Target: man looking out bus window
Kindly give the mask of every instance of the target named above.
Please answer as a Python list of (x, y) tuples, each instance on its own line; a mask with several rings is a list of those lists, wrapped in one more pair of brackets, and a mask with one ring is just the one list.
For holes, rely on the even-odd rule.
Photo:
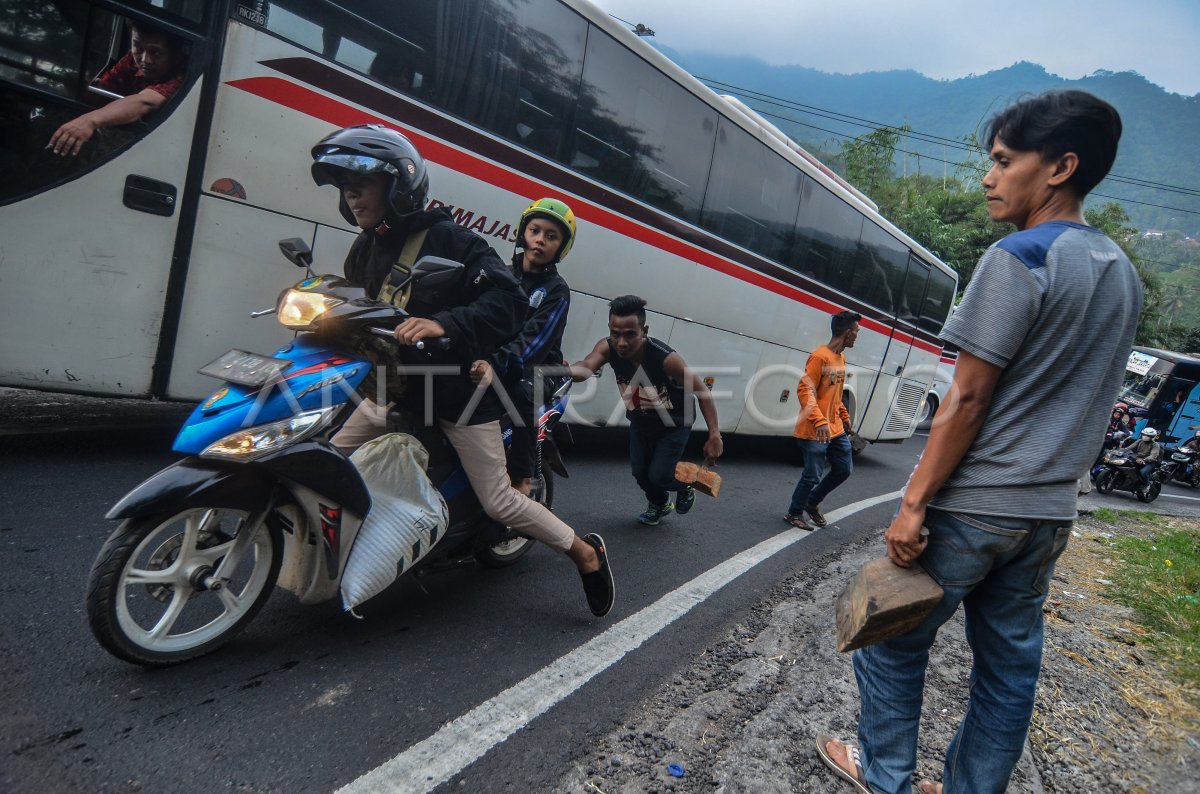
[(140, 120), (162, 106), (182, 85), (187, 59), (183, 42), (173, 35), (142, 24), (131, 25), (131, 49), (96, 81), (95, 86), (124, 96), (61, 125), (51, 137), (48, 146), (56, 155), (73, 156), (102, 128), (129, 124)]
[[(920, 781), (922, 794), (1003, 793), (1024, 746), (1032, 714), (1043, 646), (1043, 605), (1055, 563), (1068, 542), (1076, 512), (1077, 478), (1098, 452), (1112, 402), (1122, 382), (1142, 302), (1140, 279), (1120, 247), (1083, 220), (1083, 199), (1111, 169), (1121, 132), (1121, 120), (1113, 106), (1083, 91), (1059, 91), (1024, 100), (992, 117), (983, 136), (993, 164), (983, 180), (989, 215), (1018, 229), (986, 250), (941, 337), (960, 349), (952, 387), (957, 399), (933, 429), (884, 538), (889, 559), (904, 568), (916, 561), (943, 587), (942, 601), (909, 633), (857, 650), (852, 659), (860, 693), (859, 746), (819, 735), (816, 748), (823, 761), (862, 792), (910, 793), (915, 769), (925, 673), (936, 632), (962, 606), (973, 660), (967, 710), (945, 755), (942, 782)], [(1051, 406), (1031, 425), (1030, 406)]]
[[(700, 376), (691, 370), (680, 355), (665, 343), (648, 336), (644, 298), (628, 294), (610, 301), (609, 336), (600, 340), (585, 358), (571, 366), (573, 381), (586, 380), (608, 363), (612, 366), (624, 402), (629, 423), (630, 460), (634, 478), (648, 499), (648, 507), (636, 520), (651, 527), (672, 511), (685, 515), (695, 503), (695, 488), (675, 480), (675, 468), (682, 455), (691, 431), (696, 396), (708, 429), (708, 437), (702, 450), (707, 462), (715, 461), (723, 452), (715, 401)], [(670, 500), (670, 492), (677, 494), (674, 506)]]

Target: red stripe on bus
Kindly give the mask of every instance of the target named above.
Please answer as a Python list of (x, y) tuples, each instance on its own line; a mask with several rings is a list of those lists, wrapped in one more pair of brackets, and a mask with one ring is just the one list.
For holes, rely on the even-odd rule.
[(890, 335), (890, 337), (906, 344), (910, 344), (925, 351), (938, 355), (942, 354), (942, 348), (931, 344), (897, 329), (893, 329)]
[[(841, 311), (842, 307), (775, 280), (702, 249), (654, 230), (648, 229), (599, 206), (572, 199), (575, 215), (626, 236), (830, 314)], [(228, 85), (340, 127), (369, 123), (380, 123), (395, 126), (396, 120), (372, 114), (283, 79), (274, 77), (254, 77), (228, 81)], [(529, 196), (542, 194), (549, 186), (457, 149), (408, 127), (401, 126), (425, 158), (508, 191)], [(859, 325), (886, 336), (892, 335), (893, 328), (865, 316)], [(901, 333), (926, 352), (940, 353), (942, 349)]]

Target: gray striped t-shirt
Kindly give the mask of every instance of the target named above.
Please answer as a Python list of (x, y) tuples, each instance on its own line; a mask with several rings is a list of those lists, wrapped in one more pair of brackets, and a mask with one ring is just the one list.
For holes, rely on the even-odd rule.
[(981, 258), (962, 300), (940, 337), (972, 355), (1003, 368), (985, 422), (961, 462), (931, 502), (931, 506), (956, 512), (1072, 521), (1076, 516), (1077, 481), (1097, 455), (1131, 348), (1142, 302), (1141, 283), (1132, 264), (1116, 244), (1091, 226), (1056, 220), (1013, 234), (994, 244)]

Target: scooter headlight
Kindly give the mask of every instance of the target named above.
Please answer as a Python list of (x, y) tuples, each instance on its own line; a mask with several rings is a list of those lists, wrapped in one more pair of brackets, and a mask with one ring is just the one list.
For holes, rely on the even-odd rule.
[(312, 324), (318, 317), (344, 302), (342, 299), (318, 293), (288, 288), (279, 298), (276, 311), (278, 322), (292, 330), (312, 330)]
[(284, 420), (245, 429), (228, 435), (213, 443), (201, 453), (201, 457), (217, 458), (244, 461), (251, 461), (284, 447), (303, 440), (313, 435), (329, 423), (339, 406), (305, 412)]

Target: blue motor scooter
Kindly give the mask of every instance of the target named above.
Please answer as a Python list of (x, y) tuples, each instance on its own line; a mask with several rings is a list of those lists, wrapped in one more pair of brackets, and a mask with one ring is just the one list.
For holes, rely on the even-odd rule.
[[(392, 330), (408, 316), (402, 309), (371, 298), (338, 276), (312, 276), (310, 251), (304, 240), (281, 240), (282, 253), (310, 276), (281, 294), (272, 315), (299, 335), (270, 356), (232, 350), (201, 370), (224, 381), (187, 419), (172, 448), (186, 456), (136, 487), (110, 510), (106, 517), (123, 521), (103, 546), (90, 572), (86, 603), (90, 629), (103, 647), (121, 660), (148, 666), (167, 666), (201, 656), (224, 644), (257, 614), (276, 584), (295, 593), (303, 604), (315, 604), (334, 598), (372, 504), (372, 493), (353, 463), (326, 440), (353, 410), (360, 394), (373, 395), (368, 386), (375, 365), (360, 351), (392, 339)], [(429, 453), (427, 474), (449, 507), (449, 526), (417, 532), (396, 567), (396, 577), (440, 563), (474, 559), (492, 568), (512, 565), (534, 542), (491, 520), (482, 509), (447, 439), (435, 428), (409, 426)], [(567, 476), (551, 432), (566, 408), (568, 379), (541, 410), (533, 498), (551, 507), (554, 471)], [(416, 263), (406, 285), (414, 291), (443, 289), (461, 277), (462, 264), (427, 256)], [(417, 344), (432, 362), (452, 355), (451, 339)]]

